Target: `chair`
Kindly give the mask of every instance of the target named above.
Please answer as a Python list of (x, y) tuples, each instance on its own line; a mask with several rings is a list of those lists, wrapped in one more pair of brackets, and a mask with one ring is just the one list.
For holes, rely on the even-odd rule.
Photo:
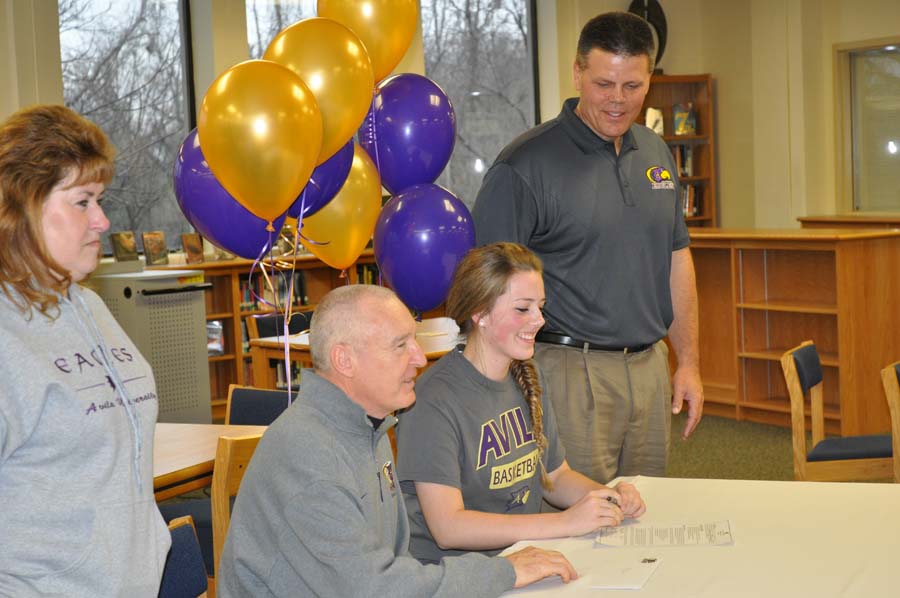
[[(284, 314), (278, 313), (271, 313), (252, 316), (245, 319), (248, 340), (271, 337), (284, 337)], [(289, 335), (295, 335), (301, 333), (309, 329), (313, 313), (312, 311), (296, 311), (292, 314), (288, 327)], [(283, 360), (269, 359), (269, 367), (278, 369), (278, 381), (286, 379)], [(291, 380), (296, 379), (299, 371), (295, 364), (291, 364)]]
[(214, 577), (216, 569), (230, 521), (230, 511), (246, 467), (262, 435), (253, 435), (244, 437), (219, 437), (213, 471), (212, 485), (209, 499), (199, 499), (160, 504), (159, 508), (166, 522), (185, 515), (191, 516), (195, 524), (205, 567), (209, 578)]
[(890, 412), (892, 427), (893, 469), (894, 483), (900, 483), (900, 360), (887, 366), (881, 372), (882, 381)]
[(269, 390), (231, 384), (228, 392), (224, 424), (229, 425), (269, 425), (288, 407), (288, 392), (283, 390)]
[(196, 531), (191, 516), (184, 516), (172, 520), (168, 525), (172, 539), (171, 548), (167, 557), (159, 591), (158, 598), (180, 598), (205, 596), (208, 588), (207, 576)]
[[(271, 313), (252, 316), (246, 319), (248, 338), (253, 339), (277, 336), (283, 336), (284, 332), (284, 314), (278, 313)], [(288, 326), (289, 334), (298, 334), (309, 329), (313, 311), (294, 311)]]
[(212, 528), (214, 568), (218, 567), (230, 522), (233, 499), (238, 493), (244, 474), (262, 435), (252, 435), (243, 437), (220, 437), (218, 442), (212, 480), (211, 495)]
[[(819, 356), (813, 341), (804, 341), (802, 344), (787, 351), (781, 356), (781, 365), (790, 398), (794, 471), (796, 480), (837, 481), (866, 480), (888, 478), (893, 475), (891, 435), (850, 436), (846, 437), (825, 437), (823, 395), (823, 374)], [(804, 396), (809, 393), (812, 448), (807, 452), (807, 438)]]

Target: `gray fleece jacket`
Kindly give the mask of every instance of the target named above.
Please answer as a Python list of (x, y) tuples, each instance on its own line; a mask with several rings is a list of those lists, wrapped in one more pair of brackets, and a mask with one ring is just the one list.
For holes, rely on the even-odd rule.
[(391, 415), (375, 430), (363, 410), (330, 382), (306, 369), (297, 401), (267, 429), (248, 467), (237, 498), (217, 577), (219, 598), (312, 596), (349, 598), (365, 596), (384, 596), (393, 598), (439, 596), (494, 597), (512, 588), (516, 576), (508, 560), (473, 554), (443, 559), (438, 565), (424, 565), (408, 555), (409, 529), (404, 503), (400, 495), (387, 430), (397, 422)]
[(0, 596), (130, 597), (156, 597), (171, 538), (154, 502), (152, 478), (153, 435), (157, 414), (157, 394), (150, 367), (95, 293), (73, 285), (53, 321), (36, 312), (28, 319), (0, 291), (0, 523)]

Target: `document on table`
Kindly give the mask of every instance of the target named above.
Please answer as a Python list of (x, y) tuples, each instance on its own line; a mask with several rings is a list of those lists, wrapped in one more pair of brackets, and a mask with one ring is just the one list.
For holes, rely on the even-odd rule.
[(626, 558), (613, 557), (611, 553), (597, 553), (602, 555), (584, 578), (578, 581), (585, 584), (592, 589), (641, 589), (660, 564), (660, 560), (657, 556), (647, 557), (638, 557), (621, 553), (614, 553)]
[(706, 522), (690, 524), (635, 524), (603, 529), (595, 538), (595, 546), (636, 547), (685, 546), (699, 546), (730, 545), (734, 543), (729, 520)]

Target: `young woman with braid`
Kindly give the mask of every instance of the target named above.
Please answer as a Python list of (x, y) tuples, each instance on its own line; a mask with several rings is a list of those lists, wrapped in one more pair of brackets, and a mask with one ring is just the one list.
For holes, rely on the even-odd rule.
[[(445, 556), (473, 550), (494, 554), (519, 540), (582, 535), (642, 514), (646, 508), (636, 488), (626, 482), (609, 489), (568, 468), (549, 399), (542, 390), (541, 375), (532, 360), (535, 334), (543, 325), (544, 292), (541, 262), (531, 251), (516, 243), (497, 243), (472, 250), (459, 264), (447, 300), (447, 313), (467, 336), (466, 344), (452, 351), (419, 377), (416, 383), (417, 403), (401, 416), (397, 436), (399, 477), (411, 525), (410, 553), (422, 561), (436, 562)], [(541, 514), (542, 498), (563, 511)]]

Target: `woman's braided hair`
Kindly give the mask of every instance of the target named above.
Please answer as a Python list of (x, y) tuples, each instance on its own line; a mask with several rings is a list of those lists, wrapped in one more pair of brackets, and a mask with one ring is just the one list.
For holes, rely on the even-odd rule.
[[(507, 290), (510, 278), (518, 272), (536, 272), (542, 275), (543, 271), (540, 259), (526, 247), (514, 243), (500, 242), (473, 249), (461, 261), (456, 270), (446, 303), (446, 314), (457, 322), (462, 333), (469, 335), (476, 334), (473, 318), (474, 314), (485, 313), (491, 310), (499, 297)], [(510, 372), (525, 398), (530, 410), (533, 433), (538, 450), (542, 485), (549, 490), (553, 489), (542, 458), (548, 443), (543, 431), (542, 389), (534, 362), (530, 360), (512, 360), (510, 367)]]

